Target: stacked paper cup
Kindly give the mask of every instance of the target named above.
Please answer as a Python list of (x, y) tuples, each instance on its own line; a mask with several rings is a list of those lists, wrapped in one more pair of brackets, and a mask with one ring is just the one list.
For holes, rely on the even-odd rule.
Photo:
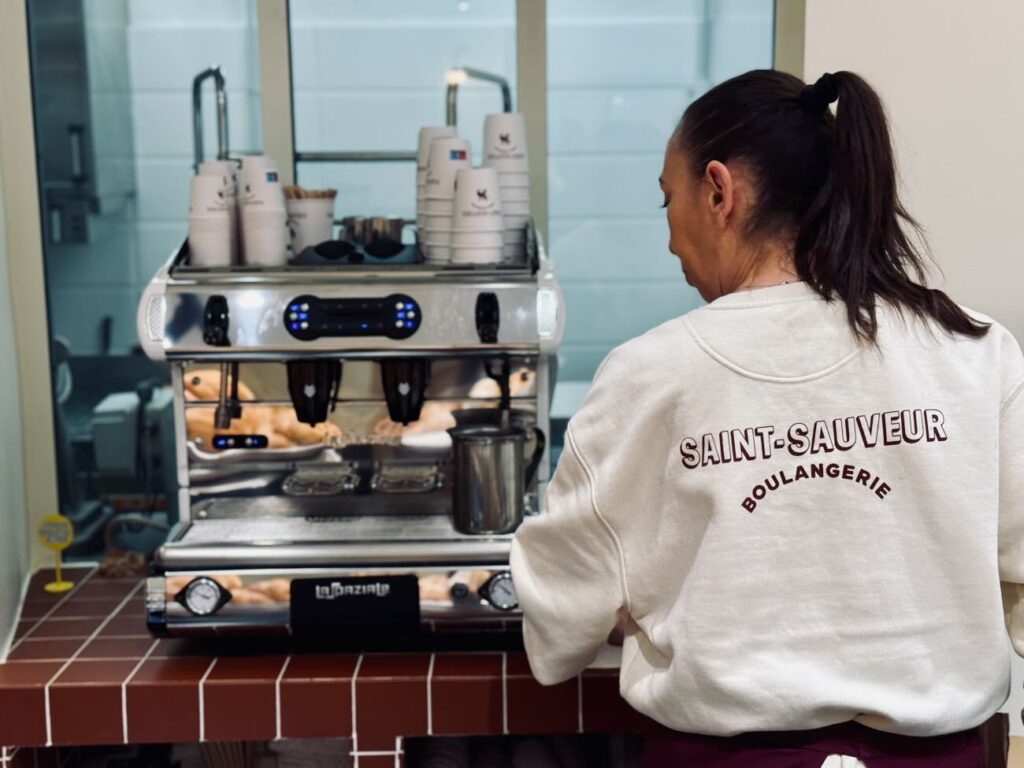
[(526, 230), (529, 220), (529, 179), (528, 175), (525, 122), (522, 113), (499, 113), (486, 115), (484, 129), (484, 166), (493, 168), (499, 173), (504, 222), (503, 255), (505, 260), (522, 259), (525, 254)]
[(416, 183), (417, 198), (416, 207), (416, 219), (417, 231), (421, 239), (426, 228), (426, 184), (430, 146), (434, 138), (452, 138), (457, 136), (454, 126), (428, 126), (419, 128), (417, 156)]
[(200, 163), (197, 172), (201, 176), (214, 176), (219, 178), (228, 204), (229, 215), (231, 219), (231, 238), (230, 263), (238, 263), (240, 250), (240, 230), (238, 196), (238, 181), (237, 177), (238, 165), (237, 161), (231, 160), (213, 160)]
[(189, 242), (190, 264), (199, 267), (229, 267), (232, 263), (232, 227), (234, 220), (231, 214), (232, 201), (220, 176), (199, 175), (192, 177), (189, 216)]
[(452, 137), (434, 138), (430, 145), (427, 169), (424, 226), (422, 242), (424, 246), (426, 262), (431, 263), (449, 263), (452, 256), (451, 242), (453, 223), (455, 176), (458, 170), (469, 167), (470, 157), (470, 146), (467, 140)]
[(241, 212), (243, 262), (248, 265), (267, 266), (282, 266), (288, 261), (289, 235), (285, 200), (276, 164), (272, 158), (261, 155), (243, 157), (239, 178), (239, 193)]
[(492, 264), (502, 261), (503, 233), (502, 201), (498, 173), (495, 169), (484, 167), (458, 170), (455, 177), (453, 223), (451, 240), (453, 264)]

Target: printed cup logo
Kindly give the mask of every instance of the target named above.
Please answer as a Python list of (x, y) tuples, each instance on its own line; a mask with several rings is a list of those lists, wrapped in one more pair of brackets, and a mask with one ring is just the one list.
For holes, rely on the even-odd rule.
[(267, 171), (265, 175), (266, 177), (266, 181), (270, 183), (274, 183), (278, 181), (278, 173), (275, 171)]
[(494, 207), (494, 202), (488, 199), (488, 189), (476, 189), (475, 200), (470, 204), (473, 208), (484, 211), (489, 210)]
[(467, 154), (466, 150), (462, 149), (449, 149), (449, 160), (456, 161), (463, 161), (467, 160)]
[(343, 584), (336, 581), (329, 584), (315, 586), (315, 599), (329, 601), (344, 597), (359, 596), (366, 596), (387, 597), (390, 593), (390, 584), (375, 582), (367, 584)]
[(522, 157), (522, 153), (517, 153), (518, 147), (513, 141), (510, 133), (499, 133), (497, 143), (491, 147), (494, 156), (509, 158)]

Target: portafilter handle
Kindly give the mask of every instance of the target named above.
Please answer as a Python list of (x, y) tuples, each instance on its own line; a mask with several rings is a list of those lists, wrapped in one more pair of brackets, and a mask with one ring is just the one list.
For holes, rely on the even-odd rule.
[(389, 412), (389, 416), (392, 421), (406, 425), (419, 419), (430, 375), (430, 363), (428, 359), (413, 358), (381, 359), (380, 363), (383, 389)]

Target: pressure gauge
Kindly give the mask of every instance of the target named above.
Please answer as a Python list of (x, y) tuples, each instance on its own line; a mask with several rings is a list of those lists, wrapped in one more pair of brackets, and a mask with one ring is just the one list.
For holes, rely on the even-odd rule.
[(492, 576), (477, 592), (494, 607), (503, 611), (511, 611), (518, 607), (518, 602), (515, 587), (510, 572), (500, 572)]
[(230, 599), (230, 593), (225, 590), (214, 580), (208, 577), (197, 577), (186, 586), (175, 598), (193, 614), (199, 616), (208, 616), (215, 612)]

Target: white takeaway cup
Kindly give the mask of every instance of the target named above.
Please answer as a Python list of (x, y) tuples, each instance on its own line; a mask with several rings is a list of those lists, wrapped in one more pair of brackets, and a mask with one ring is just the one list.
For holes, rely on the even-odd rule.
[(435, 199), (429, 199), (424, 202), (423, 213), (428, 216), (446, 216), (451, 217), (454, 213), (455, 209), (453, 200)]
[(495, 264), (501, 261), (503, 256), (503, 247), (484, 247), (474, 246), (462, 247), (452, 246), (451, 264)]
[(529, 216), (530, 212), (530, 206), (529, 202), (509, 201), (503, 207), (503, 214), (506, 216), (518, 217)]
[(334, 205), (335, 197), (328, 198), (286, 199), (287, 220), (293, 254), (298, 254), (307, 247), (318, 245), (333, 238)]
[(452, 252), (451, 246), (447, 244), (441, 244), (428, 241), (426, 244), (426, 258), (429, 263), (442, 264), (446, 264), (451, 262)]
[(529, 176), (528, 172), (517, 172), (503, 171), (499, 169), (499, 183), (503, 188), (512, 187), (529, 188)]
[(450, 230), (435, 230), (427, 229), (425, 235), (426, 243), (434, 245), (450, 245), (452, 234)]
[(220, 176), (193, 176), (191, 180), (189, 207), (189, 218), (199, 218), (208, 216), (221, 217), (230, 216), (230, 209), (234, 203), (229, 188)]
[(512, 203), (529, 203), (530, 191), (528, 187), (512, 187), (500, 186), (500, 192), (503, 204)]
[(524, 173), (528, 171), (525, 121), (522, 113), (498, 113), (485, 116), (483, 157), (485, 166), (494, 167), (501, 171)]
[(495, 247), (499, 248), (504, 245), (505, 240), (503, 231), (493, 231), (453, 230), (451, 234), (451, 242), (453, 246), (468, 247)]
[(450, 231), (452, 228), (452, 216), (448, 215), (439, 215), (427, 214), (425, 218), (425, 229), (428, 231)]
[(232, 243), (231, 247), (232, 261), (237, 263), (240, 250), (240, 216), (238, 200), (238, 177), (239, 163), (235, 160), (211, 160), (200, 163), (197, 170), (197, 175), (218, 177), (229, 199), (229, 210), (232, 221)]
[(455, 175), (458, 170), (468, 167), (470, 162), (470, 145), (467, 140), (456, 138), (436, 138), (431, 142), (426, 183), (426, 199), (453, 199)]
[[(452, 138), (457, 136), (455, 126), (424, 126), (419, 129), (416, 161), (417, 165), (417, 184), (425, 183), (431, 142), (437, 138)], [(422, 181), (420, 176), (422, 171)]]
[(192, 266), (203, 267), (229, 267), (233, 262), (232, 256), (233, 220), (226, 212), (220, 216), (189, 217), (189, 262)]
[(254, 208), (284, 212), (286, 209), (283, 188), (279, 182), (256, 180), (240, 181), (239, 192), (239, 205), (243, 212), (248, 208)]
[(502, 212), (502, 199), (496, 170), (492, 168), (474, 168), (461, 170), (456, 173), (454, 202), (453, 229), (499, 230), (503, 227)]
[(268, 155), (246, 155), (239, 158), (239, 167), (237, 174), (240, 183), (245, 180), (253, 180), (264, 178), (269, 174), (279, 174), (279, 168), (274, 158)]
[(287, 216), (284, 210), (264, 210), (250, 207), (242, 210), (243, 263), (255, 266), (281, 266), (287, 263), (289, 246), (289, 233), (287, 225)]

